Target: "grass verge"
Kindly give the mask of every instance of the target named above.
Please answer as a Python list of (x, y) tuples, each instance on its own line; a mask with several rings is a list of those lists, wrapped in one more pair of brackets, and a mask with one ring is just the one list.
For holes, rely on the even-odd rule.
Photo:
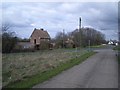
[(83, 55), (77, 58), (72, 59), (69, 61), (65, 63), (61, 64), (57, 67), (52, 69), (39, 74), (35, 75), (31, 77), (26, 77), (26, 79), (17, 81), (15, 82), (13, 82), (4, 87), (5, 88), (18, 88), (21, 89), (19, 88), (24, 89), (22, 88), (26, 89), (29, 89), (33, 87), (35, 85), (39, 83), (43, 83), (42, 82), (49, 79), (63, 71), (69, 68), (74, 66), (75, 65), (79, 64), (85, 60), (92, 55), (96, 53), (94, 52), (88, 52)]
[(107, 45), (93, 45), (95, 46), (90, 46), (90, 48), (102, 48), (106, 46)]
[(120, 65), (120, 55), (118, 55), (118, 62)]
[(120, 63), (120, 46), (116, 46), (112, 49), (115, 50), (117, 51), (118, 61), (119, 65)]
[(120, 46), (117, 46), (113, 48), (113, 50), (117, 50), (120, 51)]

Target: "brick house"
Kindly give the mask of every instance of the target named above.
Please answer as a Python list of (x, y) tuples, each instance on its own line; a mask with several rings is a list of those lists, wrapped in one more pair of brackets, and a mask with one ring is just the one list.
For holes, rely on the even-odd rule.
[(46, 30), (42, 29), (37, 29), (35, 28), (30, 37), (30, 43), (33, 44), (34, 44), (35, 49), (40, 50), (38, 49), (45, 48), (49, 48), (49, 43), (50, 45), (49, 41), (50, 43), (50, 36)]

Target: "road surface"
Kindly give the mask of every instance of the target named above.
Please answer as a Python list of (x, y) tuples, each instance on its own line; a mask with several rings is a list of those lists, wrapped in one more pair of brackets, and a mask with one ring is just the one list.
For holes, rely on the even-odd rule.
[(117, 57), (115, 55), (115, 51), (111, 50), (113, 49), (107, 48), (109, 49), (104, 49), (96, 50), (98, 53), (92, 56), (85, 61), (80, 64), (73, 67), (72, 68), (62, 72), (62, 73), (54, 77), (49, 80), (35, 86), (32, 88), (118, 88), (118, 68)]

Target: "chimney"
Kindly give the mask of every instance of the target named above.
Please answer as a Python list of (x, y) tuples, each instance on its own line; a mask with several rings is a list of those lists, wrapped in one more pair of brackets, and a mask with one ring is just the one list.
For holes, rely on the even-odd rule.
[(37, 30), (35, 27), (34, 30)]
[(44, 29), (42, 27), (40, 30), (44, 31)]

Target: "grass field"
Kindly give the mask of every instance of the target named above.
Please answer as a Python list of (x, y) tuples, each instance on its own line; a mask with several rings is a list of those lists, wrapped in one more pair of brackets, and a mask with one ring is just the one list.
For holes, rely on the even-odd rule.
[(49, 70), (53, 70), (51, 69), (58, 67), (60, 65), (65, 63), (74, 58), (76, 58), (76, 54), (79, 58), (79, 56), (84, 54), (88, 52), (86, 50), (82, 50), (79, 52), (75, 52), (73, 49), (72, 51), (61, 49), (63, 50), (59, 49), (57, 50), (43, 51), (31, 52), (23, 53), (19, 53), (3, 54), (2, 57), (2, 69), (3, 81), (2, 79), (3, 86), (5, 86), (10, 83), (12, 82), (23, 81), (27, 78), (32, 77), (30, 76), (37, 75), (39, 73), (43, 73)]
[(8, 88), (17, 88), (15, 89), (20, 88), (18, 89), (22, 88), (20, 89), (26, 88), (24, 89), (29, 89), (33, 86), (39, 83), (41, 83), (46, 80), (47, 80), (52, 77), (69, 68), (75, 65), (80, 63), (85, 60), (90, 56), (94, 54), (94, 52), (86, 52), (84, 54), (80, 54), (82, 55), (77, 57), (77, 58), (70, 59), (65, 63), (60, 63), (57, 67), (50, 69), (47, 70), (41, 73), (40, 72), (35, 75), (28, 77), (24, 78), (24, 80), (20, 80), (10, 83), (5, 87)]

